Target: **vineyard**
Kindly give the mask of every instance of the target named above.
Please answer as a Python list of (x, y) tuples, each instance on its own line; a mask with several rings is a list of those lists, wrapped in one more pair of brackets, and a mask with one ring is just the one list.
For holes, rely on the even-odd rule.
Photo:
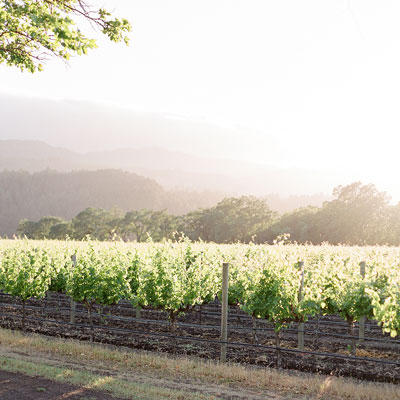
[[(225, 346), (227, 360), (251, 364), (299, 369), (309, 371), (340, 374), (375, 380), (400, 381), (399, 339), (400, 329), (400, 248), (364, 247), (277, 245), (221, 245), (194, 243), (188, 241), (144, 244), (5, 240), (0, 242), (0, 325), (11, 328), (159, 351), (219, 359), (221, 347)], [(230, 308), (227, 321), (227, 340), (221, 333), (223, 264), (230, 267), (226, 293)]]

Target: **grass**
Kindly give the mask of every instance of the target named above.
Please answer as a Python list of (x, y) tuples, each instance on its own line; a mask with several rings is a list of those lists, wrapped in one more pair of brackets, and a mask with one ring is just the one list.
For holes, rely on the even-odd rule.
[[(353, 379), (311, 374), (296, 374), (270, 369), (252, 369), (239, 365), (225, 364), (182, 358), (175, 359), (146, 352), (140, 352), (95, 344), (88, 344), (73, 340), (69, 340), (50, 338), (38, 335), (24, 335), (18, 332), (0, 329), (0, 344), (10, 349), (21, 351), (25, 350), (29, 354), (40, 353), (59, 358), (63, 357), (82, 364), (103, 365), (112, 373), (139, 373), (153, 378), (168, 379), (180, 382), (191, 381), (202, 384), (206, 387), (210, 384), (233, 388), (237, 390), (249, 390), (257, 393), (270, 392), (278, 393), (284, 396), (299, 398), (316, 399), (400, 400), (400, 388), (396, 385), (358, 381)], [(100, 381), (102, 389), (106, 390), (125, 387), (115, 378), (110, 380)], [(59, 372), (61, 378), (66, 374), (75, 377), (76, 373), (68, 372), (62, 373), (62, 367)], [(159, 397), (163, 398), (180, 398), (178, 397)], [(81, 380), (84, 384), (90, 381)], [(154, 397), (144, 397), (150, 400)], [(168, 396), (180, 395), (176, 393)], [(92, 379), (88, 376), (84, 379)], [(194, 397), (182, 397), (188, 399)], [(202, 397), (210, 399), (214, 397)], [(90, 380), (91, 384), (95, 381)]]
[[(165, 399), (176, 400), (207, 400), (216, 399), (216, 397), (165, 388), (151, 386), (144, 384), (130, 382), (110, 376), (103, 376), (85, 371), (68, 368), (56, 367), (43, 363), (33, 362), (7, 357), (2, 357), (0, 365), (0, 369), (6, 371), (23, 373), (30, 376), (37, 376), (62, 383), (66, 383), (76, 385), (85, 389), (100, 390), (109, 392), (114, 395), (128, 399), (141, 400)], [(43, 388), (38, 388), (37, 391), (47, 391)]]

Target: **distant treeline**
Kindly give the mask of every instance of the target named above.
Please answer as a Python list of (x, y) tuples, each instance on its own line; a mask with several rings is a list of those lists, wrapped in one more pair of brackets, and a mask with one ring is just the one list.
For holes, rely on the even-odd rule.
[(11, 236), (15, 234), (19, 221), (24, 218), (31, 220), (37, 220), (45, 215), (55, 215), (67, 220), (74, 218), (80, 211), (90, 206), (97, 208), (111, 209), (117, 207), (124, 211), (135, 210), (145, 208), (153, 210), (168, 210), (171, 214), (181, 215), (198, 208), (213, 206), (224, 197), (221, 193), (209, 192), (192, 192), (180, 190), (167, 191), (154, 180), (143, 177), (136, 174), (119, 170), (108, 170), (60, 172), (50, 170), (34, 173), (22, 171), (8, 171), (0, 172), (0, 236)]
[(18, 235), (36, 239), (64, 239), (68, 237), (79, 240), (89, 235), (92, 239), (105, 240), (115, 239), (145, 241), (150, 237), (155, 241), (172, 238), (183, 234), (193, 240), (201, 240), (219, 243), (244, 242), (253, 241), (257, 243), (272, 242), (275, 238), (284, 234), (290, 234), (290, 240), (302, 243), (307, 242), (317, 244), (328, 242), (333, 244), (370, 245), (379, 244), (400, 245), (400, 203), (395, 206), (390, 205), (388, 195), (377, 190), (374, 185), (362, 185), (359, 181), (347, 186), (339, 186), (333, 190), (334, 199), (324, 203), (322, 207), (305, 207), (280, 215), (270, 209), (266, 200), (250, 196), (223, 199), (214, 207), (199, 209), (180, 216), (171, 214), (164, 210), (154, 211), (144, 208), (134, 211), (124, 212), (115, 208), (109, 211), (99, 208), (86, 208), (69, 221), (58, 217), (44, 217), (36, 222), (25, 220), (20, 221), (17, 231)]

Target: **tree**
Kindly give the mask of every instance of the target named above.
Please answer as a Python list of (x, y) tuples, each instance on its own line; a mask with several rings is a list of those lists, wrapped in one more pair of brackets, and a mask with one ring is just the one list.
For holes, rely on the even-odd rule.
[(143, 242), (150, 236), (155, 241), (160, 241), (164, 239), (170, 239), (173, 237), (173, 233), (176, 229), (176, 217), (167, 213), (165, 210), (155, 211), (144, 209), (132, 211), (127, 213), (123, 219), (121, 219), (118, 231), (124, 240), (135, 240), (139, 242)]
[(381, 225), (384, 225), (384, 240), (381, 242), (383, 243), (396, 246), (400, 246), (400, 202), (395, 206), (390, 206), (388, 207), (384, 221)]
[(74, 236), (74, 232), (72, 224), (70, 221), (65, 221), (54, 225), (50, 228), (49, 235), (49, 239), (53, 239), (64, 240), (68, 237), (73, 238)]
[(105, 9), (96, 9), (82, 0), (0, 0), (0, 63), (18, 67), (22, 70), (33, 72), (43, 70), (42, 62), (52, 56), (67, 60), (73, 55), (86, 54), (88, 50), (97, 47), (95, 39), (87, 37), (79, 28), (82, 19), (89, 21), (91, 25), (99, 30), (112, 41), (117, 42), (124, 41), (127, 45), (129, 40), (125, 33), (131, 31), (129, 20), (115, 18)]
[[(53, 238), (50, 233), (55, 226), (67, 223), (63, 219), (59, 217), (45, 216), (36, 222), (25, 219), (21, 220), (17, 229), (17, 234), (21, 236), (25, 236), (31, 239), (38, 239)], [(65, 236), (62, 238), (65, 239)]]
[(271, 211), (266, 201), (252, 196), (243, 196), (239, 198), (226, 198), (221, 201), (214, 207), (208, 209), (195, 211), (189, 214), (183, 218), (183, 232), (190, 238), (194, 240), (200, 239), (207, 241), (213, 241), (219, 243), (229, 243), (239, 241), (246, 242), (251, 241), (253, 236), (258, 232), (264, 230), (271, 222), (275, 216), (275, 212)]
[(389, 203), (389, 196), (384, 192), (379, 192), (373, 184), (364, 185), (360, 182), (355, 182), (346, 186), (339, 186), (334, 189), (333, 194), (336, 198), (334, 201), (324, 203), (323, 207), (319, 215), (319, 221), (321, 236), (321, 240), (329, 242), (333, 244), (343, 243), (360, 245), (381, 243), (384, 235), (383, 228), (384, 217)]
[(319, 243), (319, 232), (316, 223), (320, 208), (313, 206), (309, 206), (307, 207), (302, 207), (286, 213), (281, 216), (270, 226), (265, 230), (257, 233), (257, 242), (262, 243), (267, 242), (271, 242), (279, 236), (286, 234), (290, 234), (290, 240), (301, 243), (310, 242), (315, 243)]
[(74, 234), (74, 239), (81, 240), (85, 238), (88, 234), (92, 239), (103, 240), (108, 240), (112, 239), (116, 231), (122, 217), (122, 213), (119, 209), (114, 209), (110, 211), (98, 208), (88, 207), (72, 219), (72, 227)]

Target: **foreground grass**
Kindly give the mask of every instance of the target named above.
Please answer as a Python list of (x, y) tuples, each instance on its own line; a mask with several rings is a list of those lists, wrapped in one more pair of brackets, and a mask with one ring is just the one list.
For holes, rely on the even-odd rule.
[[(0, 344), (4, 347), (20, 351), (25, 351), (29, 354), (40, 353), (60, 358), (60, 356), (78, 363), (105, 366), (110, 373), (140, 373), (155, 378), (201, 383), (204, 387), (216, 385), (250, 391), (261, 394), (268, 392), (273, 392), (289, 398), (326, 399), (388, 400), (400, 399), (400, 388), (396, 385), (355, 381), (357, 380), (309, 374), (296, 374), (270, 369), (250, 369), (239, 365), (221, 364), (184, 358), (175, 359), (144, 352), (136, 352), (103, 345), (92, 345), (72, 340), (55, 339), (37, 335), (24, 335), (18, 332), (0, 329)], [(81, 385), (95, 385), (98, 381), (102, 390), (108, 390), (120, 397), (154, 399), (162, 398), (169, 399), (216, 399), (205, 394), (197, 394), (187, 392), (183, 395), (179, 391), (130, 383), (118, 378), (96, 376), (95, 374), (81, 371), (81, 376), (77, 371), (67, 372), (64, 368), (52, 367), (48, 370), (43, 369), (43, 373), (48, 373), (59, 379), (74, 379), (78, 381), (64, 381)], [(6, 364), (10, 368), (32, 371), (33, 366), (20, 364), (9, 359)], [(143, 391), (152, 389), (156, 391), (150, 395), (143, 395)], [(132, 385), (138, 389), (135, 393), (130, 385)], [(47, 377), (37, 370), (37, 375)]]
[(0, 367), (0, 369), (5, 371), (22, 373), (32, 376), (37, 376), (62, 383), (66, 383), (76, 385), (86, 389), (106, 391), (117, 396), (129, 399), (152, 400), (161, 399), (182, 400), (186, 399), (191, 400), (209, 400), (217, 398), (198, 394), (200, 395), (165, 388), (161, 388), (142, 384), (129, 382), (110, 376), (101, 376), (89, 372), (67, 368), (55, 367), (42, 363), (32, 362), (6, 357), (2, 357)]

